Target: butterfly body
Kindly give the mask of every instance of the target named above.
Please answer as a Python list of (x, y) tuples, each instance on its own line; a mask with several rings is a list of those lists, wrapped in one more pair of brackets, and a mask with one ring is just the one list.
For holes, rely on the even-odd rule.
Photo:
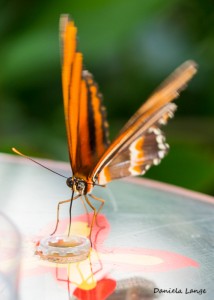
[(69, 188), (73, 191), (79, 194), (80, 195), (85, 195), (91, 192), (92, 192), (94, 186), (94, 182), (91, 181), (81, 177), (76, 177), (75, 176), (67, 178), (66, 183)]

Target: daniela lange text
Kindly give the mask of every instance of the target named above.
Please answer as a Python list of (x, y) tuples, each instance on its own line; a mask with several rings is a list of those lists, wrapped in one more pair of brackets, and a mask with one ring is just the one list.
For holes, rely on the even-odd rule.
[(171, 294), (196, 294), (201, 295), (206, 293), (206, 289), (189, 289), (187, 288), (184, 290), (178, 288), (174, 288), (164, 289), (154, 288), (154, 294), (158, 293), (161, 294), (168, 294), (166, 293)]

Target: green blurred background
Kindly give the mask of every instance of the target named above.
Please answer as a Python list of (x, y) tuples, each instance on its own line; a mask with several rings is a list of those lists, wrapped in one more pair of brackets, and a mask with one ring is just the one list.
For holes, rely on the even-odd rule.
[(57, 1), (40, 0), (34, 1), (19, 0), (21, 1), (1, 1), (0, 20), (0, 152), (11, 153), (11, 147), (15, 146), (28, 155), (68, 161), (62, 101), (58, 25), (60, 13), (68, 13), (72, 15), (78, 28), (79, 49), (83, 52), (85, 65), (94, 75), (104, 96), (105, 105), (107, 106), (111, 137), (113, 138), (123, 124), (167, 75), (186, 59), (194, 59), (199, 65), (199, 72), (177, 101), (179, 107), (175, 119), (171, 120), (165, 130), (168, 142), (171, 146), (170, 154), (164, 159), (160, 166), (152, 168), (146, 175), (147, 177), (210, 194), (214, 194), (214, 64), (214, 18), (213, 1), (205, 0), (135, 0), (129, 1), (125, 0)]

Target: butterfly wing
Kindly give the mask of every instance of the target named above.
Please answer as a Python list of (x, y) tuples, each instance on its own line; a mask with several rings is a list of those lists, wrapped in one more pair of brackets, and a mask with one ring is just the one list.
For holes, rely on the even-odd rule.
[(82, 53), (77, 51), (77, 30), (73, 22), (67, 15), (63, 15), (60, 20), (60, 33), (62, 49), (62, 82), (63, 90), (64, 110), (68, 143), (71, 166), (74, 175), (77, 176), (87, 177), (92, 168), (97, 162), (104, 152), (108, 145), (108, 125), (106, 119), (105, 107), (102, 104), (102, 97), (92, 76), (89, 72), (83, 69), (83, 60)]
[(185, 88), (188, 82), (193, 76), (197, 71), (197, 64), (193, 61), (187, 61), (179, 67), (169, 76), (167, 78), (154, 92), (149, 98), (137, 111), (129, 120), (125, 125), (120, 132), (121, 133), (125, 131), (128, 128), (135, 122), (137, 118), (143, 115), (147, 111), (152, 108), (157, 110), (166, 104), (170, 102), (178, 97), (180, 92)]
[(156, 91), (140, 108), (126, 124), (122, 129), (119, 135), (107, 149), (98, 162), (90, 176), (92, 177), (94, 181), (100, 184), (104, 184), (114, 179), (132, 175), (138, 175), (144, 173), (153, 164), (157, 164), (160, 160), (167, 152), (168, 147), (164, 141), (164, 137), (159, 128), (162, 124), (166, 123), (169, 117), (172, 116), (176, 108), (174, 104), (170, 103), (173, 99), (177, 98), (180, 90), (184, 88), (188, 82), (196, 72), (196, 65), (194, 62), (188, 61), (175, 71)]
[(103, 185), (110, 181), (124, 177), (138, 175), (143, 174), (153, 165), (157, 165), (163, 157), (167, 154), (169, 146), (165, 142), (165, 138), (163, 132), (159, 129), (163, 122), (166, 123), (168, 118), (172, 117), (174, 112), (176, 108), (175, 104), (170, 103), (166, 105), (148, 118), (145, 124), (140, 124), (140, 120), (134, 132), (125, 140), (126, 137), (124, 135), (124, 143), (121, 139), (121, 146), (117, 152), (113, 156), (113, 151), (111, 154), (113, 158), (109, 157), (109, 163), (107, 162), (98, 174), (96, 178), (97, 182)]

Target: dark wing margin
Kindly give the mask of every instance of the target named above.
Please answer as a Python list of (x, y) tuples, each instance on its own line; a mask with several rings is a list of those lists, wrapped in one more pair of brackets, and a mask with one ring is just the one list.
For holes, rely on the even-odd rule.
[[(90, 175), (93, 180), (101, 183), (107, 182), (116, 178), (116, 173), (118, 178), (124, 177), (130, 175), (136, 175), (141, 172), (145, 172), (148, 165), (155, 164), (158, 153), (153, 152), (153, 163), (148, 162), (139, 162), (140, 166), (139, 171), (134, 174), (129, 168), (132, 163), (134, 164), (132, 159), (130, 150), (134, 148), (135, 142), (136, 144), (139, 138), (139, 143), (143, 141), (151, 128), (155, 128), (160, 126), (160, 123), (164, 124), (173, 113), (176, 106), (170, 102), (178, 97), (180, 91), (185, 88), (186, 85), (196, 72), (197, 72), (196, 65), (193, 61), (187, 61), (182, 65), (170, 76), (164, 82), (139, 109), (123, 127), (119, 135), (108, 148), (99, 161)], [(116, 158), (120, 157), (122, 163), (122, 157), (119, 156), (126, 152), (129, 157), (129, 162), (126, 162), (126, 172), (121, 163), (117, 170), (115, 163)], [(153, 144), (153, 149), (155, 149), (156, 141)], [(144, 149), (142, 145), (142, 150)]]
[(83, 69), (83, 60), (82, 53), (77, 51), (77, 40), (76, 42), (77, 30), (73, 21), (69, 19), (68, 15), (62, 15), (60, 22), (60, 33), (62, 53), (62, 81), (63, 91), (64, 109), (68, 143), (70, 161), (73, 174), (87, 177), (89, 173), (106, 149), (109, 143), (108, 140), (108, 126), (105, 109), (102, 103), (102, 97), (92, 75), (87, 71)]

